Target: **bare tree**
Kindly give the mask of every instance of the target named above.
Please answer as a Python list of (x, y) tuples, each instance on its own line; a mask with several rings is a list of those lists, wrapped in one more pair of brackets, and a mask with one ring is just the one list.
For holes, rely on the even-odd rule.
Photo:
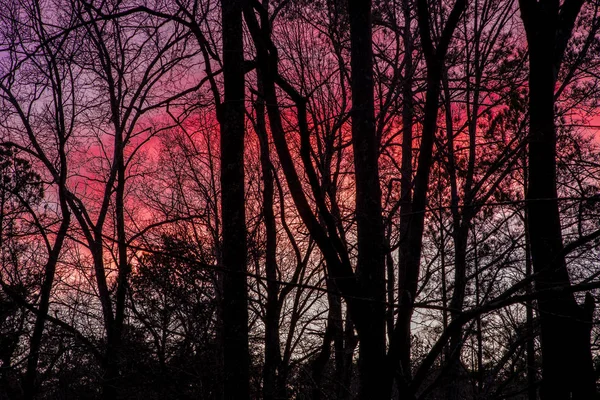
[(244, 188), (244, 170), (245, 98), (242, 11), (245, 4), (244, 0), (222, 0), (224, 98), (219, 117), (221, 128), (221, 201), (223, 225), (223, 265), (224, 269), (223, 286), (224, 370), (224, 396), (226, 400), (249, 399), (249, 368), (247, 292), (246, 281), (246, 232)]
[[(558, 75), (576, 20), (585, 1), (565, 1), (562, 5), (557, 1), (546, 1), (542, 2), (520, 1), (520, 8), (529, 47), (529, 110), (528, 189), (527, 193), (528, 233), (530, 239), (535, 283), (537, 291), (555, 287), (569, 287), (570, 281), (565, 259), (557, 197), (556, 160), (555, 93)], [(584, 306), (579, 306), (572, 294), (558, 295), (543, 295), (538, 300), (541, 324), (542, 380), (540, 395), (542, 399), (564, 399), (568, 398), (589, 399), (597, 397), (596, 382), (590, 347), (590, 333), (594, 308), (593, 298), (588, 295)]]

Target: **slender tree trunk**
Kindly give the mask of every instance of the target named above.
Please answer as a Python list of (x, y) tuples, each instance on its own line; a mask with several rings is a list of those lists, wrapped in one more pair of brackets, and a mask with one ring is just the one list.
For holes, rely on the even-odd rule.
[[(127, 284), (130, 268), (127, 259), (127, 246), (125, 230), (124, 198), (125, 194), (125, 167), (123, 149), (123, 134), (118, 117), (118, 111), (113, 111), (113, 118), (115, 122), (115, 159), (117, 170), (117, 175), (115, 193), (115, 213), (117, 236), (118, 268), (116, 298), (114, 302), (115, 308), (113, 316), (106, 325), (107, 339), (103, 396), (104, 400), (111, 400), (117, 398), (120, 386), (119, 377), (122, 338), (125, 313)], [(111, 303), (110, 296), (107, 303)]]
[(344, 361), (343, 368), (344, 366), (342, 385), (342, 391), (339, 395), (339, 400), (347, 400), (352, 398), (352, 385), (354, 369), (354, 362), (353, 364), (355, 350), (358, 343), (358, 339), (354, 333), (354, 325), (350, 317), (348, 311), (346, 314), (346, 322), (344, 328)]
[(332, 314), (330, 308), (327, 324), (324, 335), (319, 354), (312, 363), (311, 367), (312, 383), (312, 400), (322, 400), (323, 384), (323, 374), (331, 355), (331, 347), (334, 337), (334, 325), (332, 319)]
[[(434, 135), (435, 133), (440, 91), (439, 82), (441, 76), (440, 71), (433, 70), (428, 73), (428, 78), (425, 111), (425, 116), (421, 141), (418, 167), (408, 228), (406, 253), (401, 261), (401, 273), (402, 281), (399, 282), (401, 293), (399, 300), (400, 305), (396, 324), (394, 342), (390, 351), (391, 359), (398, 357), (402, 368), (403, 379), (406, 384), (411, 381), (410, 358), (410, 343), (412, 307), (416, 294), (419, 275), (422, 240), (424, 225), (424, 215), (427, 198)], [(409, 393), (404, 393), (404, 396), (409, 396)]]
[[(535, 345), (534, 304), (532, 299), (526, 302), (526, 335), (528, 336), (526, 340), (527, 364), (527, 384), (528, 382), (527, 392), (528, 400), (537, 400), (537, 371)], [(525, 273), (526, 279), (531, 279), (533, 272), (531, 258), (531, 251), (529, 235), (525, 234)], [(527, 196), (528, 171), (527, 158), (527, 154), (523, 153), (523, 160), (524, 195)], [(527, 208), (525, 208), (524, 215), (524, 225), (527, 230), (528, 224), (528, 215)], [(526, 294), (530, 295), (533, 290), (533, 285), (529, 282), (526, 287)]]
[(249, 371), (250, 363), (248, 339), (248, 300), (246, 278), (246, 242), (244, 162), (244, 143), (245, 127), (244, 123), (245, 97), (242, 12), (245, 2), (241, 0), (222, 0), (222, 23), (224, 99), (219, 120), (221, 127), (221, 194), (223, 245), (223, 304), (224, 374), (224, 400), (249, 400)]
[(466, 6), (466, 0), (456, 0), (436, 47), (432, 41), (429, 8), (428, 3), (424, 0), (418, 0), (417, 5), (417, 12), (420, 36), (426, 59), (427, 69), (426, 94), (421, 141), (411, 206), (406, 235), (406, 251), (400, 264), (401, 270), (399, 275), (402, 279), (399, 283), (400, 294), (398, 315), (393, 340), (390, 346), (389, 357), (390, 367), (395, 369), (398, 359), (402, 368), (404, 384), (404, 389), (401, 395), (407, 398), (415, 397), (408, 389), (408, 384), (411, 380), (410, 363), (410, 346), (411, 320), (420, 271), (421, 253), (426, 209), (432, 161), (433, 144), (437, 127), (437, 120), (441, 87), (442, 70), (448, 47), (452, 38), (453, 33)]
[[(272, 400), (281, 398), (281, 394), (277, 393), (277, 372), (281, 359), (281, 352), (279, 338), (279, 323), (281, 308), (279, 298), (279, 284), (277, 280), (276, 240), (277, 236), (274, 209), (274, 185), (273, 174), (270, 156), (263, 99), (259, 99), (256, 105), (256, 126), (260, 144), (260, 155), (263, 180), (263, 212), (266, 237), (266, 254), (265, 265), (267, 281), (267, 291), (265, 325), (265, 358), (263, 370), (263, 400)], [(259, 77), (259, 92), (262, 93), (262, 85)]]
[[(114, 336), (114, 316), (112, 308), (112, 303), (106, 279), (103, 257), (102, 243), (102, 239), (95, 239), (90, 247), (92, 253), (99, 296), (102, 307), (104, 327), (106, 335), (106, 345), (102, 364), (103, 375), (101, 380), (102, 388), (102, 398), (106, 400), (117, 398), (117, 389), (118, 367), (116, 357), (115, 339)], [(97, 227), (94, 233), (96, 238), (102, 238), (102, 230)]]
[[(467, 89), (467, 116), (469, 120), (468, 132), (469, 140), (468, 162), (463, 191), (463, 201), (464, 209), (460, 210), (456, 165), (454, 150), (454, 133), (447, 73), (444, 69), (443, 84), (446, 101), (446, 120), (449, 128), (447, 135), (448, 139), (449, 169), (451, 184), (451, 208), (453, 216), (453, 233), (455, 260), (454, 288), (450, 304), (452, 321), (456, 320), (463, 310), (467, 280), (466, 276), (467, 262), (466, 257), (469, 232), (473, 215), (471, 206), (474, 197), (473, 186), (477, 153), (477, 126), (479, 110), (479, 102), (481, 78), (480, 57), (480, 39), (481, 29), (478, 22), (479, 18), (478, 0), (475, 0), (473, 16), (474, 34), (472, 39), (473, 43), (473, 60), (467, 43), (467, 77), (466, 81)], [(451, 354), (449, 376), (450, 385), (449, 400), (460, 400), (460, 388), (463, 386), (460, 377), (462, 367), (461, 360), (463, 330), (461, 325), (453, 334), (450, 340), (450, 350)], [(475, 80), (474, 85), (471, 84), (472, 73)]]
[[(409, 222), (412, 217), (411, 213), (412, 207), (412, 178), (413, 170), (412, 166), (413, 158), (413, 116), (414, 112), (413, 89), (413, 59), (412, 55), (413, 49), (413, 39), (410, 25), (412, 20), (409, 0), (403, 0), (402, 5), (405, 24), (403, 35), (403, 41), (405, 48), (405, 54), (404, 59), (405, 67), (403, 88), (402, 125), (402, 150), (401, 173), (401, 196), (400, 217), (400, 234), (398, 280), (399, 299), (403, 298), (403, 287), (400, 283), (406, 282), (406, 268), (403, 264), (407, 261), (410, 251), (408, 239)], [(402, 385), (401, 380), (410, 378), (410, 337), (405, 335), (401, 346), (400, 365), (401, 371), (396, 377), (398, 385)]]
[[(485, 370), (483, 352), (484, 347), (483, 338), (483, 331), (482, 316), (480, 315), (476, 319), (477, 339), (477, 398), (481, 399), (483, 395), (484, 380), (486, 372)], [(473, 232), (474, 265), (475, 283), (475, 303), (478, 308), (481, 302), (481, 295), (480, 276), (479, 263), (478, 244), (476, 232)]]
[(117, 358), (122, 357), (121, 352), (126, 303), (126, 297), (130, 268), (127, 258), (127, 240), (125, 230), (125, 172), (123, 132), (121, 131), (116, 134), (118, 141), (115, 146), (117, 169), (117, 177), (115, 195), (115, 211), (117, 238), (118, 264), (117, 284), (115, 303), (114, 333), (113, 337), (114, 341), (112, 345), (116, 352)]
[(344, 323), (342, 311), (342, 300), (340, 296), (336, 294), (332, 294), (331, 303), (333, 310), (332, 317), (332, 321), (334, 328), (333, 336), (334, 352), (334, 381), (335, 379), (334, 387), (336, 398), (340, 400), (344, 399), (344, 393), (345, 389), (344, 384), (344, 380), (345, 372), (347, 368), (345, 356), (347, 346), (351, 345), (351, 343), (346, 343), (344, 339)]
[[(450, 302), (451, 316), (451, 321), (455, 321), (460, 316), (464, 303), (466, 284), (466, 270), (467, 266), (466, 257), (468, 230), (455, 225), (453, 231), (455, 263), (454, 282), (454, 288)], [(463, 344), (463, 330), (462, 327), (454, 331), (449, 341), (449, 357), (448, 362), (450, 363), (448, 376), (449, 380), (448, 400), (456, 400), (461, 398), (460, 390), (464, 386), (462, 382), (461, 375), (462, 366), (461, 361), (461, 355)]]
[(61, 190), (61, 203), (63, 215), (63, 219), (55, 240), (54, 246), (51, 250), (45, 267), (44, 278), (40, 292), (40, 302), (36, 316), (33, 333), (30, 342), (27, 366), (24, 382), (24, 400), (32, 400), (37, 392), (37, 371), (39, 359), (39, 353), (41, 345), (44, 328), (49, 309), (50, 299), (51, 292), (55, 276), (56, 267), (58, 260), (70, 223), (70, 213), (66, 204), (66, 200), (62, 197), (66, 195), (64, 187)]
[(334, 347), (334, 359), (335, 363), (334, 370), (334, 380), (333, 391), (339, 399), (341, 391), (340, 385), (343, 380), (344, 350), (343, 335), (342, 309), (340, 296), (335, 293), (336, 289), (332, 280), (328, 278), (326, 287), (328, 291), (327, 295), (329, 308), (328, 312), (327, 325), (322, 344), (319, 354), (312, 364), (312, 375), (313, 381), (312, 400), (320, 400), (323, 389), (322, 384), (323, 373), (331, 357), (331, 348), (332, 342)]

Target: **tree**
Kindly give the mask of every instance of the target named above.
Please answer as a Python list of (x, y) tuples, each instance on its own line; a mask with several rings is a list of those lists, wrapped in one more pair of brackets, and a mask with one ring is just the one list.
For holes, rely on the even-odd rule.
[(453, 5), (436, 46), (433, 41), (431, 31), (431, 20), (427, 1), (417, 1), (417, 17), (422, 48), (425, 58), (427, 71), (426, 84), (426, 97), (424, 109), (422, 132), (417, 167), (413, 185), (412, 202), (409, 215), (402, 216), (408, 220), (405, 236), (399, 239), (407, 242), (399, 268), (399, 285), (400, 289), (399, 309), (389, 353), (389, 366), (395, 370), (400, 367), (400, 373), (406, 385), (411, 380), (410, 353), (410, 345), (411, 320), (417, 289), (420, 268), (426, 205), (432, 162), (432, 155), (437, 123), (441, 90), (441, 82), (445, 59), (455, 30), (466, 7), (466, 1), (458, 0)]
[(219, 105), (219, 120), (221, 127), (221, 202), (223, 226), (223, 305), (224, 373), (224, 400), (249, 399), (249, 371), (250, 365), (248, 343), (248, 317), (246, 275), (246, 241), (244, 161), (245, 112), (244, 101), (245, 97), (242, 13), (245, 4), (244, 0), (222, 0), (224, 102)]
[(385, 365), (386, 347), (385, 322), (385, 260), (384, 231), (381, 207), (381, 193), (379, 173), (379, 142), (375, 128), (371, 4), (370, 0), (350, 1), (348, 5), (351, 43), (352, 137), (355, 173), (357, 240), (358, 252), (356, 264), (356, 278), (366, 302), (354, 316), (357, 325), (360, 344), (359, 362), (360, 386), (359, 399), (384, 399), (389, 397), (390, 383), (386, 378), (386, 371), (381, 371), (381, 366)]
[[(576, 20), (585, 1), (565, 1), (562, 5), (557, 1), (544, 1), (539, 3), (523, 0), (519, 4), (529, 47), (529, 114), (528, 184), (527, 199), (528, 227), (536, 288), (541, 291), (552, 287), (569, 287), (570, 281), (565, 259), (557, 197), (556, 164), (555, 92), (558, 75)], [(597, 397), (595, 376), (590, 347), (590, 334), (594, 304), (593, 298), (587, 295), (584, 307), (579, 306), (571, 293), (561, 295), (542, 295), (538, 300), (541, 324), (542, 380), (540, 395), (542, 399), (589, 399)]]
[(542, 371), (541, 397), (588, 398), (595, 396), (598, 330), (592, 298), (600, 293), (598, 278), (600, 155), (592, 127), (600, 102), (598, 43), (600, 4), (578, 0), (553, 1), (317, 0), (203, 0), (95, 2), (54, 0), (51, 7), (28, 0), (4, 1), (0, 8), (0, 237), (0, 397), (63, 398), (288, 399), (493, 398), (536, 397)]

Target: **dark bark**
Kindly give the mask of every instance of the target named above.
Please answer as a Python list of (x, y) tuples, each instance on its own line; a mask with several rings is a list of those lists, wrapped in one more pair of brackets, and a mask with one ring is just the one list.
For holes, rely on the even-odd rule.
[(386, 379), (385, 361), (386, 349), (385, 322), (385, 263), (384, 232), (381, 207), (381, 190), (379, 184), (379, 173), (378, 160), (379, 144), (375, 130), (371, 6), (371, 0), (353, 0), (348, 3), (350, 22), (351, 52), (351, 73), (352, 107), (351, 114), (356, 190), (356, 209), (358, 256), (356, 271), (362, 293), (369, 301), (361, 310), (364, 322), (358, 332), (360, 342), (358, 367), (360, 384), (359, 399), (388, 399), (391, 388)]
[[(360, 131), (355, 138), (357, 186), (357, 218), (359, 226), (359, 257), (357, 275), (353, 273), (347, 252), (337, 232), (337, 225), (325, 202), (322, 190), (310, 157), (310, 142), (306, 112), (306, 100), (277, 74), (277, 55), (270, 38), (270, 29), (264, 18), (260, 27), (253, 11), (249, 10), (245, 17), (257, 50), (257, 64), (263, 78), (265, 100), (275, 147), (294, 202), (304, 224), (324, 255), (329, 274), (344, 297), (361, 338), (362, 369), (364, 376), (360, 379), (364, 398), (384, 398), (391, 386), (386, 384), (383, 363), (385, 351), (385, 295), (383, 237), (377, 159), (378, 146), (374, 129), (372, 58), (367, 61), (371, 68), (358, 64), (357, 70), (368, 72), (366, 91), (364, 85), (357, 89), (358, 103), (355, 129)], [(312, 212), (287, 145), (277, 100), (275, 81), (296, 102), (301, 140), (301, 157), (324, 227)], [(367, 47), (368, 54), (372, 54), (371, 45), (370, 24), (358, 18), (359, 29), (368, 29), (368, 35), (359, 48)], [(367, 22), (370, 11), (370, 4), (367, 4)], [(260, 13), (264, 14), (267, 10), (261, 9)], [(363, 3), (361, 12), (366, 8)], [(365, 97), (368, 103), (364, 104)]]
[(249, 371), (250, 363), (248, 339), (248, 322), (246, 272), (246, 232), (244, 186), (244, 140), (245, 128), (244, 121), (245, 75), (244, 66), (242, 12), (245, 2), (241, 0), (222, 0), (222, 26), (224, 101), (221, 107), (219, 121), (221, 128), (221, 190), (223, 253), (223, 320), (224, 360), (224, 400), (240, 400), (249, 399)]
[(330, 306), (327, 323), (320, 351), (317, 356), (313, 361), (311, 366), (312, 382), (313, 387), (312, 390), (312, 400), (321, 400), (323, 396), (321, 396), (323, 389), (322, 384), (323, 378), (323, 374), (331, 356), (331, 345), (334, 339), (335, 322), (333, 319), (332, 309)]
[(59, 258), (70, 223), (70, 213), (66, 204), (66, 191), (64, 187), (61, 190), (61, 207), (63, 214), (63, 220), (57, 233), (55, 243), (48, 256), (48, 259), (44, 271), (44, 279), (40, 291), (40, 302), (38, 307), (39, 313), (37, 314), (32, 335), (29, 346), (29, 353), (23, 387), (25, 400), (32, 400), (37, 392), (37, 373), (41, 343), (49, 308), (51, 291), (53, 286), (56, 268)]
[(334, 377), (335, 383), (334, 385), (336, 397), (341, 400), (343, 399), (346, 388), (344, 384), (344, 379), (347, 369), (351, 367), (351, 362), (348, 367), (345, 355), (349, 346), (352, 346), (352, 353), (356, 345), (345, 340), (344, 335), (344, 321), (342, 315), (342, 302), (341, 297), (337, 294), (332, 294), (330, 302), (331, 318), (333, 329), (334, 361)]
[(328, 314), (326, 330), (323, 339), (320, 352), (312, 364), (312, 374), (313, 384), (312, 395), (313, 400), (320, 400), (322, 397), (322, 379), (325, 368), (331, 357), (331, 347), (333, 343), (334, 355), (334, 378), (333, 393), (335, 393), (336, 398), (340, 398), (343, 389), (342, 385), (344, 373), (344, 349), (343, 328), (342, 309), (341, 298), (336, 292), (335, 285), (331, 279), (327, 279)]
[[(277, 389), (277, 372), (281, 359), (281, 352), (279, 338), (279, 322), (281, 310), (281, 304), (279, 300), (279, 289), (276, 254), (277, 239), (276, 224), (274, 210), (274, 183), (265, 118), (264, 102), (260, 99), (256, 104), (256, 130), (259, 135), (261, 168), (263, 181), (263, 201), (262, 208), (266, 237), (265, 266), (267, 281), (267, 290), (265, 324), (265, 359), (263, 369), (263, 399), (270, 400), (282, 397)], [(262, 89), (259, 77), (259, 93), (262, 94)]]
[[(121, 97), (119, 77), (114, 77), (114, 63), (105, 39), (105, 34), (94, 18), (94, 10), (89, 5), (85, 5), (85, 13), (92, 22), (85, 25), (88, 32), (94, 39), (95, 48), (104, 79), (107, 84), (111, 119), (114, 129), (114, 161), (104, 189), (101, 208), (95, 225), (90, 224), (81, 207), (81, 201), (73, 196), (69, 196), (70, 207), (83, 230), (92, 255), (96, 282), (101, 303), (106, 340), (103, 363), (102, 395), (105, 400), (116, 399), (119, 392), (119, 362), (122, 330), (125, 313), (125, 302), (128, 272), (127, 253), (127, 245), (125, 237), (124, 202), (125, 178), (124, 145), (124, 120), (128, 119), (121, 114)], [(103, 255), (104, 243), (104, 225), (108, 217), (113, 189), (115, 196), (115, 219), (117, 234), (118, 268), (117, 281), (116, 300), (113, 304), (107, 278)], [(79, 17), (84, 20), (83, 14)]]
[(103, 395), (106, 400), (115, 398), (119, 391), (119, 368), (121, 353), (121, 345), (123, 333), (123, 326), (125, 315), (127, 284), (130, 271), (130, 267), (127, 258), (127, 244), (125, 230), (125, 214), (124, 210), (125, 180), (124, 146), (123, 133), (120, 122), (120, 111), (116, 107), (112, 109), (115, 128), (115, 161), (116, 167), (115, 212), (117, 239), (118, 268), (114, 316), (111, 322), (107, 327), (107, 336), (105, 378)]
[[(473, 60), (470, 59), (470, 52), (467, 48), (466, 82), (467, 90), (467, 115), (470, 120), (468, 126), (469, 144), (468, 161), (465, 180), (463, 188), (463, 206), (462, 213), (460, 209), (456, 165), (456, 161), (454, 153), (454, 132), (450, 94), (448, 84), (447, 71), (444, 72), (443, 82), (446, 104), (446, 116), (448, 148), (448, 167), (451, 183), (451, 211), (453, 220), (452, 233), (454, 244), (455, 265), (454, 278), (454, 288), (450, 304), (452, 321), (456, 319), (463, 309), (467, 280), (466, 276), (467, 264), (466, 258), (467, 250), (468, 234), (474, 214), (471, 207), (477, 191), (473, 189), (477, 148), (477, 140), (476, 136), (479, 110), (479, 100), (482, 72), (480, 56), (480, 38), (482, 27), (478, 24), (479, 16), (476, 2), (473, 14), (474, 32), (473, 39)], [(460, 398), (460, 380), (462, 341), (463, 331), (459, 328), (450, 340), (451, 366), (449, 370), (449, 391), (448, 396), (450, 400), (456, 400)], [(475, 80), (474, 85), (471, 84), (471, 73)]]
[(343, 370), (340, 391), (338, 395), (338, 400), (347, 400), (352, 398), (352, 382), (354, 367), (353, 361), (355, 349), (358, 344), (358, 339), (354, 332), (354, 326), (348, 312), (346, 314), (346, 320), (343, 335), (344, 344), (343, 355)]
[[(450, 183), (450, 207), (452, 218), (452, 236), (454, 247), (454, 286), (449, 306), (451, 321), (455, 321), (462, 311), (464, 302), (466, 285), (466, 271), (467, 265), (466, 258), (468, 230), (463, 228), (460, 210), (457, 174), (457, 167), (454, 144), (454, 127), (447, 71), (443, 72), (442, 82), (444, 98), (447, 144), (447, 167)], [(461, 326), (451, 336), (446, 354), (446, 361), (449, 365), (446, 388), (448, 399), (455, 400), (460, 398), (460, 389), (462, 385), (460, 381), (461, 363), (460, 357), (463, 335)], [(470, 156), (469, 160), (468, 175), (472, 176), (473, 164)], [(469, 188), (465, 182), (465, 200)], [(474, 148), (475, 143), (471, 141), (470, 148)]]
[[(535, 345), (534, 312), (534, 307), (533, 300), (528, 300), (526, 303), (526, 330), (527, 340), (526, 344), (527, 358), (527, 366), (528, 400), (537, 400), (537, 371)], [(526, 274), (526, 278), (530, 278), (532, 275), (531, 252), (528, 234), (525, 236), (525, 252)], [(525, 163), (524, 173), (525, 189), (525, 193), (527, 193), (527, 183), (528, 177)], [(526, 293), (531, 294), (533, 289), (531, 284), (528, 284), (526, 288)], [(524, 225), (528, 226), (528, 222), (527, 209), (525, 212)]]
[[(324, 256), (330, 276), (336, 281), (336, 285), (341, 292), (357, 297), (358, 287), (346, 252), (336, 231), (336, 227), (333, 218), (327, 209), (321, 189), (316, 177), (316, 173), (310, 159), (308, 123), (306, 119), (306, 100), (288, 83), (280, 77), (277, 71), (278, 57), (270, 36), (270, 28), (268, 24), (259, 25), (254, 10), (246, 9), (245, 15), (248, 28), (253, 38), (257, 53), (257, 67), (261, 72), (265, 100), (270, 127), (274, 145), (285, 177), (290, 191), (290, 195), (299, 214), (311, 237), (315, 242)], [(298, 111), (299, 128), (301, 136), (301, 156), (320, 215), (327, 224), (324, 228), (313, 212), (305, 192), (287, 143), (275, 86), (276, 82), (296, 103)], [(261, 8), (260, 12), (264, 13), (267, 11)], [(352, 309), (357, 308), (349, 305)]]
[(556, 295), (545, 294), (544, 290), (558, 286), (569, 287), (570, 283), (564, 252), (557, 196), (556, 166), (555, 88), (557, 76), (565, 49), (572, 32), (575, 20), (583, 4), (581, 0), (568, 0), (560, 7), (558, 1), (537, 2), (526, 0), (520, 0), (520, 7), (529, 46), (529, 104), (530, 122), (529, 131), (527, 207), (528, 222), (527, 231), (530, 243), (535, 285), (536, 290), (543, 292), (538, 298), (542, 360), (542, 381), (539, 395), (543, 399), (597, 399), (596, 385), (590, 347), (590, 335), (594, 305), (592, 296), (586, 296), (586, 304), (582, 307), (578, 305), (572, 293), (567, 291)]
[(425, 107), (420, 148), (414, 186), (410, 216), (408, 220), (406, 253), (400, 263), (400, 305), (392, 344), (390, 345), (389, 360), (391, 367), (396, 369), (398, 364), (402, 366), (403, 379), (405, 383), (404, 396), (412, 396), (407, 385), (410, 380), (410, 326), (420, 271), (421, 252), (430, 175), (431, 170), (434, 139), (437, 128), (437, 120), (441, 87), (442, 70), (447, 51), (455, 29), (466, 6), (466, 0), (458, 0), (454, 5), (436, 47), (432, 41), (429, 9), (427, 1), (417, 1), (417, 11), (419, 30), (427, 67)]
[[(466, 270), (467, 266), (466, 257), (468, 231), (455, 226), (453, 234), (455, 259), (454, 286), (450, 303), (451, 315), (451, 321), (457, 320), (463, 308), (465, 296), (466, 284)], [(448, 399), (460, 399), (461, 380), (460, 378), (462, 366), (460, 354), (462, 350), (463, 340), (463, 332), (462, 328), (458, 328), (452, 335), (449, 342), (449, 357), (448, 362), (450, 363), (449, 372), (449, 386)]]
[[(254, 11), (248, 7), (245, 11), (245, 18), (256, 48), (257, 56), (257, 66), (261, 79), (270, 127), (274, 145), (295, 206), (305, 226), (324, 256), (330, 277), (335, 281), (338, 290), (343, 293), (352, 295), (351, 303), (358, 294), (358, 287), (350, 263), (336, 231), (336, 226), (332, 217), (328, 212), (310, 157), (309, 149), (310, 143), (306, 110), (306, 100), (292, 87), (278, 75), (277, 68), (278, 61), (277, 52), (271, 41), (271, 33), (267, 14), (264, 8), (256, 9), (261, 15), (261, 26), (259, 24)], [(301, 137), (301, 152), (302, 162), (309, 177), (309, 183), (317, 204), (321, 220), (325, 222), (326, 228), (322, 226), (312, 210), (305, 193), (293, 159), (289, 150), (283, 127), (281, 114), (278, 104), (278, 98), (275, 86), (275, 81), (287, 92), (296, 103)], [(280, 373), (282, 377), (287, 376), (286, 359), (289, 360), (288, 345), (286, 345)], [(349, 309), (356, 310), (356, 306), (349, 304)]]
[[(67, 167), (66, 134), (65, 116), (63, 108), (63, 93), (61, 76), (55, 57), (46, 43), (44, 47), (48, 55), (48, 68), (53, 76), (52, 87), (57, 102), (56, 109), (56, 125), (59, 129), (58, 134), (58, 158), (60, 162), (55, 175), (56, 183), (58, 185), (59, 205), (63, 220), (56, 234), (53, 247), (48, 249), (48, 258), (44, 270), (44, 276), (40, 291), (40, 299), (29, 347), (29, 353), (23, 387), (25, 400), (30, 400), (34, 398), (38, 388), (37, 373), (42, 338), (49, 310), (51, 293), (55, 277), (56, 267), (70, 226), (71, 214), (68, 204), (67, 178), (68, 174)], [(39, 20), (42, 34), (44, 30), (43, 26)]]
[[(412, 153), (413, 137), (413, 116), (414, 112), (413, 89), (413, 60), (412, 56), (413, 48), (413, 39), (410, 25), (412, 20), (409, 0), (403, 0), (402, 6), (405, 23), (403, 38), (405, 49), (404, 63), (405, 67), (403, 89), (402, 124), (402, 146), (401, 179), (400, 232), (399, 259), (401, 263), (406, 260), (410, 251), (408, 239), (409, 222), (411, 218), (412, 202), (412, 177), (413, 171), (412, 167), (413, 157)], [(400, 374), (406, 377), (410, 376), (410, 338), (404, 335), (401, 347), (403, 352), (400, 356), (401, 368)], [(398, 282), (406, 282), (405, 268), (398, 268)], [(400, 300), (403, 295), (401, 285), (398, 285)], [(399, 383), (403, 378), (399, 376)]]

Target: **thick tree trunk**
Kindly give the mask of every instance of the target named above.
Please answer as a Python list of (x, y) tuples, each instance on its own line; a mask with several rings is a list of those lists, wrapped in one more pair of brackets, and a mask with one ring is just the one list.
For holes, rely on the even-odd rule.
[(385, 259), (384, 232), (381, 205), (381, 194), (378, 161), (379, 143), (375, 129), (371, 5), (371, 0), (353, 0), (348, 2), (351, 38), (352, 138), (354, 153), (356, 192), (356, 209), (358, 252), (357, 269), (357, 277), (364, 295), (368, 299), (361, 308), (363, 322), (358, 326), (359, 344), (359, 374), (360, 384), (359, 399), (389, 399), (391, 386), (386, 377), (385, 359), (386, 353), (385, 318)]
[[(529, 151), (529, 186), (527, 196), (528, 226), (536, 289), (542, 291), (551, 288), (569, 286), (570, 282), (563, 251), (563, 246), (557, 198), (556, 177), (556, 132), (554, 124), (554, 74), (551, 53), (531, 46), (530, 51), (530, 128)], [(595, 387), (589, 340), (589, 334), (591, 327), (591, 314), (587, 315), (577, 304), (572, 294), (547, 294), (539, 297), (538, 306), (540, 313), (543, 377), (540, 393), (542, 399), (568, 399), (577, 392), (586, 394), (576, 398), (589, 399), (594, 397)]]
[(224, 97), (219, 120), (221, 128), (221, 199), (223, 230), (223, 298), (224, 380), (224, 400), (249, 400), (249, 369), (250, 363), (248, 339), (248, 322), (246, 272), (246, 232), (244, 186), (244, 146), (245, 78), (243, 48), (242, 10), (245, 2), (241, 0), (222, 0), (223, 62)]
[(556, 164), (556, 134), (554, 109), (555, 105), (555, 87), (557, 72), (576, 17), (583, 2), (566, 1), (559, 13), (558, 2), (538, 2), (521, 1), (521, 9), (529, 46), (530, 73), (529, 78), (529, 94), (530, 130), (529, 134), (527, 207), (528, 229), (536, 290), (543, 292), (538, 299), (538, 306), (541, 329), (542, 377), (540, 396), (543, 400), (580, 399), (596, 399), (596, 385), (590, 349), (590, 333), (592, 324), (593, 300), (589, 295), (583, 308), (578, 305), (572, 293), (547, 293), (548, 289), (571, 286), (565, 259), (557, 197)]

